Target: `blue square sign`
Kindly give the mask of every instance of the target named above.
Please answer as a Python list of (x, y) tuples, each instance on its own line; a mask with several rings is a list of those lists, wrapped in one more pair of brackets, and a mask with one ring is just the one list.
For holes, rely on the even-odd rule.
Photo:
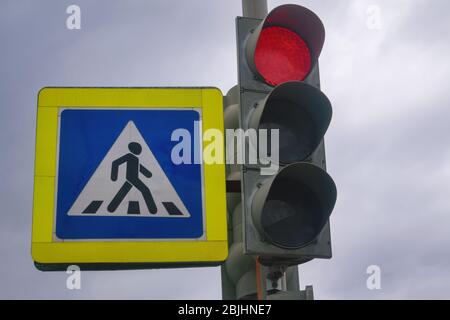
[[(191, 141), (200, 141), (200, 129), (198, 124), (201, 119), (201, 111), (196, 109), (71, 109), (60, 110), (57, 176), (55, 235), (60, 240), (132, 239), (156, 240), (161, 239), (198, 239), (204, 237), (203, 170), (201, 163), (176, 163), (172, 158), (174, 147), (181, 141), (173, 133), (180, 129), (189, 134)], [(201, 148), (192, 143), (190, 150), (192, 158), (200, 158)]]

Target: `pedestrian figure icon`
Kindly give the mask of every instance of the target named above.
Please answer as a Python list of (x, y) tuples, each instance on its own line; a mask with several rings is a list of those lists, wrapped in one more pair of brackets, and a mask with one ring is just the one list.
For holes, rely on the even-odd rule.
[(139, 173), (143, 174), (146, 178), (152, 178), (152, 173), (140, 163), (138, 156), (142, 153), (142, 148), (140, 144), (136, 142), (133, 142), (128, 145), (129, 153), (117, 159), (112, 163), (111, 176), (111, 181), (117, 181), (118, 177), (119, 168), (122, 164), (126, 164), (126, 181), (109, 204), (107, 208), (109, 212), (114, 213), (118, 207), (133, 187), (134, 187), (140, 191), (143, 197), (148, 209), (151, 214), (157, 214), (157, 208), (150, 190), (146, 185), (139, 177)]
[(127, 216), (152, 217), (159, 218), (163, 217), (172, 218), (189, 218), (190, 214), (170, 180), (150, 148), (147, 141), (143, 137), (134, 123), (130, 120), (115, 140), (83, 188), (68, 212), (69, 215), (92, 216)]

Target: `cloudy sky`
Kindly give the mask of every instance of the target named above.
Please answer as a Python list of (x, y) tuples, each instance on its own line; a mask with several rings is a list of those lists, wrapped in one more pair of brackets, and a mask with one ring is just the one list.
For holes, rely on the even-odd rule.
[[(340, 196), (332, 218), (333, 260), (314, 261), (300, 267), (301, 286), (313, 284), (317, 299), (413, 299), (450, 298), (450, 146), (447, 140), (450, 136), (450, 21), (447, 16), (450, 4), (447, 0), (331, 0), (291, 1), (312, 8), (322, 18), (327, 31), (326, 43), (320, 60), (322, 88), (333, 103), (334, 118), (326, 139), (329, 170), (336, 182)], [(66, 290), (66, 273), (43, 273), (34, 269), (30, 254), (36, 103), (37, 92), (43, 86), (216, 86), (225, 92), (237, 83), (234, 17), (242, 14), (240, 0), (140, 1), (92, 1), (2, 0), (0, 6), (0, 201), (0, 298), (64, 298), (220, 299), (220, 268), (118, 272), (85, 272), (82, 276), (82, 291)], [(73, 3), (79, 5), (82, 11), (81, 30), (67, 30), (66, 25), (66, 8)], [(382, 290), (369, 291), (366, 286), (366, 268), (377, 264), (382, 270)], [(269, 0), (269, 9), (287, 2)], [(380, 21), (373, 22), (373, 12), (379, 13)]]

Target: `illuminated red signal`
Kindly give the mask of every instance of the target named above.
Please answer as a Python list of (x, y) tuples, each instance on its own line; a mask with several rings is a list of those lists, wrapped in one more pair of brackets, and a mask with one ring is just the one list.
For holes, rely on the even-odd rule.
[(255, 49), (254, 60), (256, 69), (268, 84), (275, 86), (288, 81), (303, 81), (309, 73), (311, 69), (312, 62), (310, 50), (304, 40), (296, 33), (286, 28), (273, 26), (274, 27), (267, 27), (262, 29)]

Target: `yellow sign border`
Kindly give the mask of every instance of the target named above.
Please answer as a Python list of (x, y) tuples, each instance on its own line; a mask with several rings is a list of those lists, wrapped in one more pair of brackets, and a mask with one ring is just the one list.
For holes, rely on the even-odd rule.
[[(104, 242), (100, 241), (90, 242), (57, 242), (53, 241), (54, 210), (56, 191), (55, 184), (57, 164), (58, 119), (60, 108), (103, 108), (107, 109), (118, 108), (142, 109), (161, 108), (190, 108), (194, 107), (202, 109), (202, 133), (209, 129), (217, 129), (223, 132), (223, 96), (218, 88), (43, 88), (38, 95), (33, 212), (32, 235), (32, 257), (35, 262), (41, 264), (64, 264), (68, 263), (91, 264), (106, 264), (159, 263), (163, 264), (202, 263), (209, 264), (226, 260), (228, 254), (226, 208), (225, 164), (203, 164), (204, 172), (204, 186), (206, 239), (194, 241), (139, 242), (125, 241)], [(203, 141), (203, 149), (207, 145)]]

